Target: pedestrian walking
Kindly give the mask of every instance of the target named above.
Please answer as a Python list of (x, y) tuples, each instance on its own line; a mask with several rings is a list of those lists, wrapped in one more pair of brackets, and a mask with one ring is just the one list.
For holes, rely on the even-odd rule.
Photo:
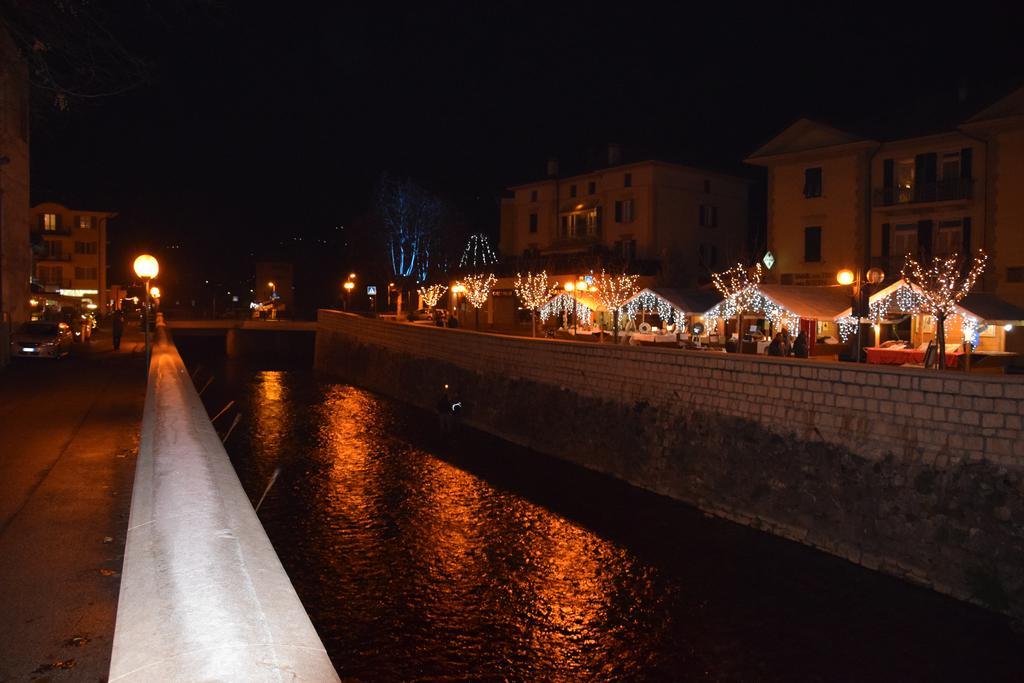
[(112, 321), (113, 349), (117, 352), (119, 349), (124, 330), (124, 319), (121, 310), (119, 309), (114, 312)]

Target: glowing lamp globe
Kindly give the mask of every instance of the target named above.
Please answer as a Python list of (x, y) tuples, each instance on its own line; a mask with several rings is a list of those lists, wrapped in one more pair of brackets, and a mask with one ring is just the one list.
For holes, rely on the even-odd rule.
[(355, 287), (354, 283), (350, 281), (346, 281), (343, 286), (346, 290), (350, 291)]
[(567, 282), (564, 286), (565, 291), (570, 292), (574, 291), (576, 285), (572, 282)]
[(144, 279), (152, 279), (156, 277), (159, 271), (159, 266), (157, 261), (152, 255), (144, 254), (135, 259), (133, 266), (134, 271), (139, 278)]
[(150, 290), (150, 294), (153, 298), (157, 299), (160, 298), (161, 293), (159, 287), (155, 286), (153, 286)]
[(836, 278), (838, 283), (845, 286), (850, 285), (854, 282), (855, 276), (852, 270), (848, 269), (843, 269), (837, 273)]
[(866, 276), (867, 281), (872, 284), (879, 284), (885, 280), (885, 272), (881, 269), (876, 267), (868, 270)]

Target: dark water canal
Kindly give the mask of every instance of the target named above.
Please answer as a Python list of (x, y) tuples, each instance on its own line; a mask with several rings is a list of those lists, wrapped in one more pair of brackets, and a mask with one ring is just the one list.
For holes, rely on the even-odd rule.
[[(227, 446), (245, 489), (255, 502), (277, 467), (281, 474), (258, 513), (343, 680), (738, 680), (874, 681), (879, 680), (1024, 680), (1024, 638), (1002, 618), (803, 547), (703, 515), (683, 505), (477, 433), (463, 431), (452, 439), (439, 439), (434, 417), (367, 391), (313, 375), (305, 358), (292, 367), (256, 368), (226, 362), (215, 346), (182, 339), (178, 344), (200, 387), (215, 376), (203, 398), (211, 415), (233, 398), (244, 417)], [(225, 430), (230, 414), (216, 423)]]

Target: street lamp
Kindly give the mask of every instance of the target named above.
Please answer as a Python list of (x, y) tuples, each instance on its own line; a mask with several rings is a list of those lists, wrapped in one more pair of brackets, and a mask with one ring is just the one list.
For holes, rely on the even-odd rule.
[(350, 301), (351, 293), (355, 286), (354, 282), (351, 279), (342, 284), (346, 294), (345, 305), (346, 312), (350, 306)]
[[(837, 273), (836, 279), (839, 284), (845, 286), (853, 285), (853, 293), (851, 307), (851, 312), (856, 321), (856, 335), (855, 362), (861, 362), (862, 332), (860, 320), (868, 315), (869, 297), (874, 287), (882, 283), (886, 277), (883, 269), (872, 267), (862, 274), (861, 270), (843, 269)], [(880, 337), (880, 326), (875, 326), (876, 338), (876, 344)]]
[(159, 267), (157, 260), (152, 256), (148, 254), (144, 254), (137, 257), (133, 264), (133, 268), (136, 275), (145, 281), (146, 298), (143, 323), (145, 336), (145, 350), (146, 372), (148, 373), (151, 357), (151, 349), (149, 329), (150, 299), (151, 294), (150, 289), (150, 281), (158, 275)]
[(161, 296), (161, 292), (159, 286), (154, 286), (150, 288), (150, 295), (153, 299), (158, 300)]

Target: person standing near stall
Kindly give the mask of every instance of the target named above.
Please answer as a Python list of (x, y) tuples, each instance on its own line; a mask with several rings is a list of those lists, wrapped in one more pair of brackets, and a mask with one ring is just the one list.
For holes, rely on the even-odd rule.
[(124, 330), (124, 319), (121, 310), (117, 309), (114, 314), (112, 320), (113, 350), (118, 351), (120, 347), (121, 340)]

